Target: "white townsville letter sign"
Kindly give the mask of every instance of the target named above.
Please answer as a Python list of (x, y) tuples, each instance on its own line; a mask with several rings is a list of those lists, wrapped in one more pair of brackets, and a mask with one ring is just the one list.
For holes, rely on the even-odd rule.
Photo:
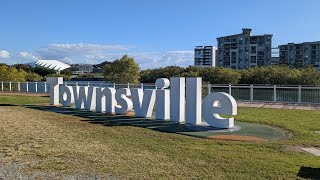
[(124, 114), (128, 112), (128, 111), (132, 111), (133, 107), (132, 101), (126, 96), (131, 96), (130, 89), (128, 88), (121, 88), (116, 91), (115, 97), (118, 104), (115, 109), (115, 112), (118, 114)]
[(237, 105), (235, 99), (230, 95), (226, 93), (212, 93), (205, 98), (203, 102), (203, 110), (202, 108), (203, 116), (204, 120), (210, 125), (214, 127), (223, 128), (230, 128), (234, 126), (234, 118), (221, 118), (219, 114), (229, 115), (233, 115), (232, 116), (237, 114)]
[[(156, 81), (156, 89), (147, 89), (147, 90), (135, 88), (134, 89), (124, 88), (120, 89), (95, 87), (79, 86), (67, 86), (63, 85), (63, 79), (54, 77), (46, 80), (51, 85), (50, 98), (50, 104), (57, 105), (60, 103), (64, 106), (69, 106), (74, 102), (76, 108), (116, 114), (125, 114), (129, 111), (135, 111), (135, 117), (149, 118), (152, 117), (154, 106), (156, 107), (155, 115), (155, 119), (160, 120), (168, 120), (179, 123), (183, 123), (195, 125), (203, 125), (203, 120), (211, 126), (219, 128), (232, 128), (234, 125), (234, 118), (229, 116), (237, 115), (237, 104), (234, 98), (230, 95), (226, 93), (211, 93), (202, 100), (202, 79), (198, 77), (187, 78), (175, 77), (169, 79), (165, 78), (161, 78)], [(224, 118), (220, 116), (226, 115), (231, 118)]]
[(115, 107), (117, 104), (115, 97), (116, 90), (114, 88), (110, 88), (106, 87), (107, 88), (97, 88), (96, 91), (96, 111), (98, 112), (115, 113)]
[(202, 79), (200, 78), (187, 78), (186, 83), (186, 100), (187, 98), (186, 105), (186, 123), (194, 124), (196, 125), (201, 124), (201, 117), (202, 91)]
[(77, 86), (73, 86), (73, 91), (75, 104), (75, 108), (78, 109), (95, 110), (96, 106), (96, 87), (91, 87)]
[(63, 84), (63, 78), (61, 77), (48, 77), (46, 80), (47, 84), (51, 85), (50, 86), (50, 105), (59, 105), (59, 85), (62, 84)]
[(167, 89), (170, 85), (170, 81), (166, 78), (161, 78), (156, 80), (156, 84), (155, 84), (157, 89), (156, 92), (156, 119), (161, 120), (165, 120), (170, 118), (170, 90), (165, 90), (166, 87)]
[(68, 86), (62, 85), (60, 87), (59, 94), (60, 104), (61, 102), (62, 106), (67, 107), (71, 105), (71, 103), (74, 103), (74, 97), (73, 93), (72, 86)]
[(133, 107), (135, 112), (135, 116), (138, 117), (150, 118), (152, 115), (153, 110), (155, 102), (155, 90), (147, 90), (143, 91), (143, 89), (134, 88), (136, 89), (131, 89), (131, 95), (133, 103)]
[(171, 86), (170, 89), (170, 120), (173, 121), (180, 122), (184, 122), (185, 120), (185, 78), (175, 77), (171, 78), (170, 79)]

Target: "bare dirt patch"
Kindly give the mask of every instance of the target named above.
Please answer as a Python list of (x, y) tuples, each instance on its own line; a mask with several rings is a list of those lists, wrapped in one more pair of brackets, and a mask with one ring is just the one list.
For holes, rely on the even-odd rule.
[(6, 108), (0, 107), (0, 113), (3, 112), (7, 112), (12, 111), (10, 109)]
[(292, 152), (298, 152), (299, 153), (303, 151), (300, 149), (304, 147), (300, 146), (288, 146), (284, 149), (287, 151)]
[(266, 141), (266, 139), (256, 137), (252, 136), (235, 135), (217, 135), (213, 136), (209, 136), (206, 138), (216, 140), (234, 141), (254, 141), (259, 142)]

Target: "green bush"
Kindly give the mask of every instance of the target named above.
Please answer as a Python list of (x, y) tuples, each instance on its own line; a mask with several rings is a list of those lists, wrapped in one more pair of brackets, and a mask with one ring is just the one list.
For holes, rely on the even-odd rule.
[(129, 57), (126, 55), (125, 55), (120, 59), (116, 59), (118, 60), (113, 61), (113, 63), (109, 64), (106, 65), (105, 68), (104, 76), (107, 81), (118, 83), (138, 83), (139, 81), (139, 66), (134, 60), (134, 58)]
[(17, 68), (7, 66), (5, 65), (0, 65), (0, 80), (3, 81), (11, 81), (22, 82), (26, 81), (26, 79), (27, 73), (25, 71), (16, 69)]
[(140, 81), (144, 83), (153, 83), (159, 78), (181, 77), (202, 77), (204, 82), (215, 84), (220, 83), (218, 84), (238, 83), (238, 82), (240, 78), (240, 73), (231, 69), (225, 68), (216, 68), (212, 67), (212, 68), (190, 67), (185, 68), (174, 66), (169, 66), (169, 67), (153, 69), (142, 70), (140, 73)]
[(60, 70), (60, 74), (64, 74), (70, 76), (74, 75), (73, 74), (71, 70), (69, 69), (65, 69), (61, 71)]
[(286, 66), (274, 66), (255, 67), (242, 70), (236, 70), (228, 68), (216, 67), (203, 68), (199, 67), (189, 67), (185, 68), (173, 66), (162, 68), (142, 70), (140, 73), (140, 82), (145, 83), (154, 83), (158, 78), (183, 77), (202, 77), (203, 81), (208, 83), (215, 84), (264, 84), (287, 85), (320, 85), (320, 74), (318, 70), (313, 67), (307, 67), (298, 69)]
[(41, 81), (43, 78), (39, 75), (35, 73), (27, 73), (26, 78), (27, 81)]

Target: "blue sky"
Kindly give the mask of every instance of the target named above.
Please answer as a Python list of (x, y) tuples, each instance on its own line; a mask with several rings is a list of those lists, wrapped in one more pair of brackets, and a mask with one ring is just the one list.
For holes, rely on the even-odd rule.
[(10, 64), (31, 62), (40, 59), (59, 59), (71, 63), (97, 63), (107, 60), (113, 60), (127, 54), (134, 57), (142, 69), (174, 65), (187, 66), (193, 64), (193, 48), (197, 45), (216, 45), (216, 37), (239, 33), (243, 27), (252, 28), (254, 34), (273, 34), (273, 46), (290, 42), (316, 41), (320, 39), (320, 0), (314, 0), (231, 0), (227, 1), (201, 0), (197, 1), (185, 0), (92, 0), (56, 0), (52, 1), (46, 0), (1, 0), (0, 13), (1, 20), (0, 37), (0, 61)]

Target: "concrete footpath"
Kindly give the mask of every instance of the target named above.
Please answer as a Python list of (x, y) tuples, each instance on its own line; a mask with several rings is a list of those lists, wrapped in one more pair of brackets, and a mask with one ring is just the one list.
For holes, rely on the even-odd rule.
[(296, 103), (278, 102), (255, 102), (241, 101), (237, 101), (238, 106), (241, 107), (252, 107), (265, 108), (269, 108), (286, 109), (292, 109), (309, 110), (320, 110), (320, 104), (314, 104), (300, 103)]

